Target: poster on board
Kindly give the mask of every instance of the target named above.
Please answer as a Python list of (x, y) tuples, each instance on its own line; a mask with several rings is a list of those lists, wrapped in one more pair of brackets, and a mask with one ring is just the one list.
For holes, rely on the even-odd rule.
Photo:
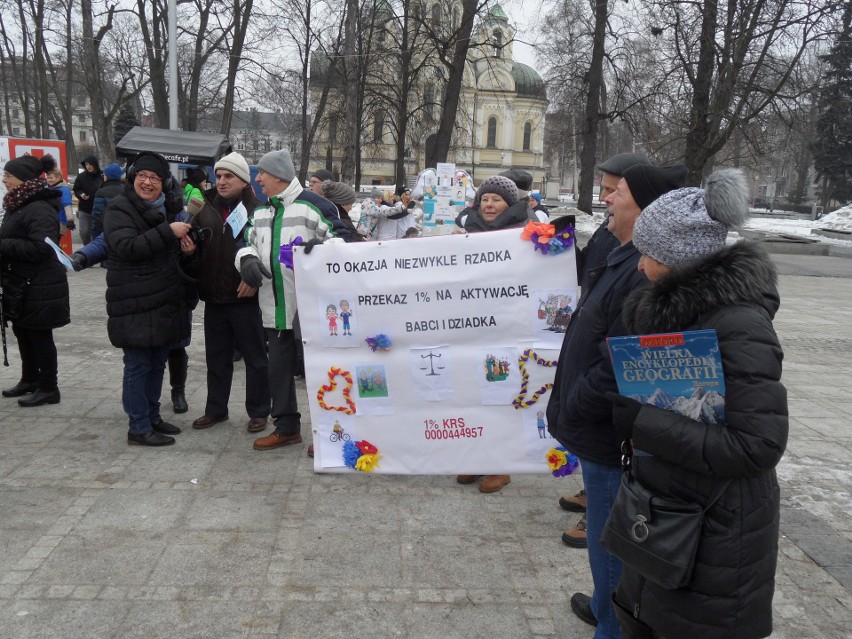
[(577, 295), (574, 248), (557, 255), (544, 255), (521, 237), (521, 228), (493, 232), (364, 243), (325, 243), (306, 256), (298, 248), (294, 259), (316, 472), (354, 472), (342, 462), (347, 442), (367, 441), (378, 449), (379, 460), (374, 472), (397, 474), (484, 474), (549, 472), (544, 453), (557, 444), (547, 431), (545, 411), (564, 331)]

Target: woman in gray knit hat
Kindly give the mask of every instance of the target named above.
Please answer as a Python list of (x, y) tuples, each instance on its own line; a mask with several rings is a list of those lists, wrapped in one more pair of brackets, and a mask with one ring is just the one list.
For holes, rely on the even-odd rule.
[(721, 170), (710, 176), (704, 189), (681, 188), (661, 196), (643, 210), (635, 226), (633, 242), (642, 255), (639, 266), (653, 286), (635, 291), (624, 303), (623, 320), (629, 334), (677, 333), (690, 330), (715, 329), (724, 372), (724, 421), (709, 424), (678, 413), (608, 392), (618, 439), (648, 454), (632, 456), (632, 471), (636, 480), (657, 497), (690, 502), (704, 508), (712, 495), (721, 495), (705, 514), (691, 578), (687, 585), (676, 589), (661, 588), (625, 563), (614, 599), (624, 638), (684, 637), (757, 639), (772, 634), (772, 605), (779, 533), (779, 487), (774, 469), (784, 453), (788, 432), (787, 394), (780, 380), (783, 353), (771, 322), (780, 304), (774, 266), (762, 249), (742, 242), (727, 247), (727, 231), (743, 222), (748, 209), (748, 182), (739, 170)]

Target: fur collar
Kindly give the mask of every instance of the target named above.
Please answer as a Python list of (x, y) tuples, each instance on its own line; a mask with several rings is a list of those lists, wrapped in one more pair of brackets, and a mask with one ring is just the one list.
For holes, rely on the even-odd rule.
[(778, 273), (764, 250), (751, 243), (739, 242), (696, 262), (679, 267), (660, 279), (652, 286), (635, 291), (625, 301), (623, 316), (628, 332), (632, 334), (654, 333), (684, 330), (694, 325), (704, 316), (722, 307), (749, 305), (765, 309), (770, 318), (774, 316), (780, 303), (776, 285)]

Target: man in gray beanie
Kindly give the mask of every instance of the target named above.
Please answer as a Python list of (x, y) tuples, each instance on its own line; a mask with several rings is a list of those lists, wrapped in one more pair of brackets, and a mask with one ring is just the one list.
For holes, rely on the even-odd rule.
[(243, 238), (246, 227), (235, 235), (225, 222), (241, 203), (251, 219), (259, 203), (251, 186), (249, 167), (244, 157), (237, 153), (230, 153), (215, 163), (215, 187), (204, 192), (200, 210), (194, 211), (193, 226), (203, 230), (206, 236), (200, 256), (192, 266), (191, 274), (197, 278), (199, 296), (205, 303), (204, 322), (207, 394), (204, 414), (193, 422), (193, 429), (207, 429), (229, 418), (229, 399), (232, 386), (234, 350), (238, 350), (245, 365), (246, 381), (245, 409), (249, 418), (246, 427), (249, 432), (259, 432), (266, 429), (270, 410), (270, 395), (266, 341), (256, 293), (233, 267), (237, 251), (245, 246)]
[(333, 173), (327, 169), (318, 169), (311, 174), (309, 178), (309, 188), (318, 195), (323, 196), (323, 191), (322, 186), (323, 182), (333, 180)]
[[(612, 403), (604, 393), (617, 390), (608, 359), (600, 356), (607, 337), (622, 334), (620, 319), (622, 304), (631, 291), (646, 282), (637, 269), (640, 256), (632, 241), (634, 225), (642, 210), (631, 193), (631, 184), (623, 176), (617, 183), (616, 190), (605, 198), (610, 214), (608, 228), (620, 244), (608, 254), (605, 262), (587, 282), (566, 332), (547, 409), (547, 421), (550, 432), (558, 441), (580, 459), (586, 493), (587, 544), (594, 589), (592, 597), (579, 592), (571, 597), (571, 610), (582, 620), (598, 627), (598, 636), (618, 637), (619, 629), (610, 598), (612, 584), (617, 583), (622, 563), (600, 546), (600, 536), (618, 490), (621, 474), (621, 453), (616, 438), (612, 415)], [(642, 199), (652, 190), (658, 190), (660, 195), (679, 186), (672, 177), (678, 173), (685, 177), (685, 170), (635, 164), (624, 173), (641, 168), (636, 179)]]
[[(268, 370), (272, 396), (271, 413), (275, 428), (273, 434), (254, 440), (254, 450), (266, 450), (302, 442), (300, 414), (295, 391), (295, 368), (297, 360), (297, 346), (295, 337), (297, 305), (294, 272), (279, 261), (272, 261), (271, 256), (278, 256), (282, 246), (292, 245), (298, 236), (308, 252), (327, 238), (340, 236), (345, 239), (351, 235), (343, 225), (335, 206), (324, 198), (300, 186), (289, 150), (283, 149), (265, 154), (257, 164), (259, 170), (256, 180), (269, 200), (268, 206), (257, 208), (251, 225), (246, 234), (246, 246), (237, 250), (235, 264), (242, 279), (238, 297), (258, 296), (268, 347)], [(265, 280), (271, 280), (268, 286), (263, 286)]]

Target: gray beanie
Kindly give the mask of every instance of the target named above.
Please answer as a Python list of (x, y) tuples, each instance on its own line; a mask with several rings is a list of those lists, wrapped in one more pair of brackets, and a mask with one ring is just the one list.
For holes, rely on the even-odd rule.
[(292, 182), (296, 176), (293, 161), (290, 153), (288, 149), (283, 149), (278, 151), (272, 151), (264, 155), (257, 164), (259, 169), (285, 182)]
[(246, 183), (251, 183), (251, 178), (249, 166), (247, 162), (243, 156), (236, 152), (233, 152), (224, 156), (215, 163), (214, 170), (222, 169), (229, 171)]
[(333, 180), (333, 174), (330, 170), (321, 168), (313, 172), (310, 177), (314, 177), (318, 178), (322, 182), (329, 181)]
[(353, 188), (345, 183), (327, 180), (322, 182), (321, 186), (324, 196), (333, 203), (340, 205), (345, 205), (354, 203), (356, 198), (356, 194)]
[(514, 204), (519, 200), (518, 188), (515, 183), (510, 178), (500, 175), (496, 175), (484, 179), (480, 185), (477, 191), (474, 205), (479, 206), (482, 196), (488, 193), (496, 194), (503, 198), (509, 206)]
[(383, 193), (377, 188), (373, 188), (370, 193), (369, 197), (372, 199), (383, 199)]
[(676, 267), (702, 258), (725, 248), (728, 229), (742, 225), (748, 214), (748, 185), (744, 175), (739, 169), (724, 169), (711, 174), (704, 189), (692, 187), (671, 191), (659, 197), (642, 211), (634, 226), (633, 243), (640, 252), (669, 267)]

